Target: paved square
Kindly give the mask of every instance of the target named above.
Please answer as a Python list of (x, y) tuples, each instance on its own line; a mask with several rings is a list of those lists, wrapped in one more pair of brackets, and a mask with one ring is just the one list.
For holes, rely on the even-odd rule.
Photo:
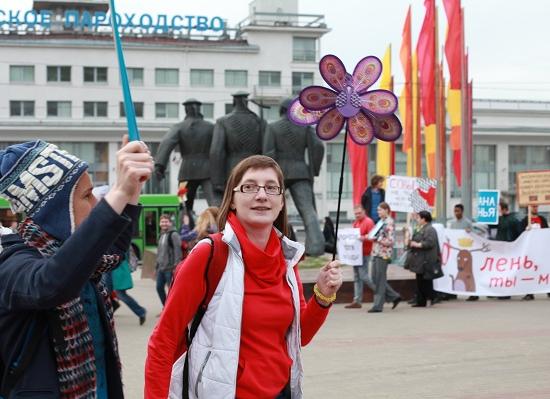
[[(537, 295), (536, 301), (522, 302), (518, 296), (508, 301), (486, 300), (467, 302), (461, 299), (426, 308), (412, 308), (403, 302), (393, 311), (388, 308), (381, 314), (366, 314), (369, 304), (358, 310), (344, 309), (343, 305), (335, 305), (327, 321), (311, 344), (303, 349), (305, 380), (304, 390), (305, 398), (335, 397), (343, 398), (404, 399), (445, 398), (458, 399), (550, 399), (550, 300), (544, 295)], [(152, 280), (136, 280), (136, 287), (128, 292), (149, 310), (146, 324), (140, 328), (137, 319), (124, 304), (115, 314), (122, 359), (126, 397), (131, 399), (143, 397), (143, 372), (147, 341), (156, 321), (155, 315), (160, 312), (160, 305)]]

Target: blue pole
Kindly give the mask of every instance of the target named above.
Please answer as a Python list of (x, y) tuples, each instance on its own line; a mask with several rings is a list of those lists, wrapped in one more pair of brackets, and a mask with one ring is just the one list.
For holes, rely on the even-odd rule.
[(116, 51), (121, 79), (121, 83), (123, 92), (124, 106), (128, 128), (129, 141), (135, 141), (140, 140), (139, 130), (138, 130), (134, 106), (131, 95), (128, 79), (122, 47), (118, 29), (118, 25), (116, 21), (116, 14), (114, 0), (110, 0), (111, 22)]

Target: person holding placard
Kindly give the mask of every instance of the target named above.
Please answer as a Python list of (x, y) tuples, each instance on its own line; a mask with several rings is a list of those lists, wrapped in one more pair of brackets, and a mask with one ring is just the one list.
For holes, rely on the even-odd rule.
[(374, 227), (374, 221), (366, 215), (365, 211), (361, 205), (355, 205), (354, 210), (355, 220), (352, 226), (354, 228), (359, 228), (359, 240), (363, 242), (362, 251), (363, 258), (362, 261), (362, 265), (354, 265), (354, 295), (353, 302), (344, 307), (348, 309), (354, 309), (361, 308), (362, 304), (364, 283), (374, 292), (375, 288), (374, 284), (369, 274), (369, 264), (373, 243), (369, 240), (367, 236)]
[(392, 257), (393, 249), (395, 242), (395, 229), (393, 219), (389, 216), (391, 211), (388, 203), (382, 202), (377, 209), (380, 220), (383, 222), (383, 226), (376, 237), (368, 235), (367, 238), (374, 242), (372, 254), (373, 258), (373, 273), (372, 278), (375, 285), (375, 291), (373, 307), (367, 312), (372, 313), (377, 313), (383, 311), (384, 302), (393, 302), (392, 310), (401, 302), (401, 296), (387, 283), (387, 268)]

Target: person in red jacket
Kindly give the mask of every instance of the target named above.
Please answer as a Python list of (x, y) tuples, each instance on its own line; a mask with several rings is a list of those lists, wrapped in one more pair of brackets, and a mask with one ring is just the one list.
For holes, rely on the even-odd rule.
[(362, 205), (354, 205), (354, 212), (355, 220), (352, 226), (354, 228), (359, 228), (359, 240), (363, 242), (362, 249), (362, 265), (357, 265), (353, 267), (354, 271), (354, 297), (352, 302), (344, 307), (346, 308), (351, 309), (363, 307), (362, 306), (364, 282), (374, 293), (375, 289), (375, 286), (369, 274), (369, 267), (370, 257), (372, 250), (373, 242), (367, 239), (367, 235), (375, 227), (373, 220), (367, 216), (365, 211)]
[[(226, 251), (212, 250), (209, 242), (201, 241), (179, 266), (163, 312), (149, 341), (145, 372), (145, 395), (146, 399), (173, 397), (172, 385), (178, 383), (172, 373), (174, 363), (189, 349), (189, 391), (189, 397), (286, 398), (302, 398), (300, 346), (309, 343), (324, 321), (342, 283), (342, 277), (338, 261), (330, 262), (321, 268), (314, 290), (315, 294), (309, 301), (305, 301), (297, 265), (304, 251), (303, 246), (287, 239), (287, 221), (283, 174), (277, 163), (267, 156), (254, 155), (243, 160), (234, 168), (228, 180), (218, 218), (219, 233), (212, 235), (214, 246), (227, 246)], [(207, 291), (207, 285), (215, 285), (215, 294), (210, 302), (191, 345), (187, 347), (186, 331)], [(223, 275), (219, 282), (206, 281), (205, 272), (211, 252), (210, 269), (222, 264)], [(194, 357), (197, 350), (205, 346), (208, 354), (203, 359)], [(196, 376), (192, 361), (197, 361), (200, 370)], [(233, 357), (229, 348), (236, 343), (237, 347)], [(232, 326), (234, 314), (239, 324)], [(228, 377), (229, 384), (221, 384)]]

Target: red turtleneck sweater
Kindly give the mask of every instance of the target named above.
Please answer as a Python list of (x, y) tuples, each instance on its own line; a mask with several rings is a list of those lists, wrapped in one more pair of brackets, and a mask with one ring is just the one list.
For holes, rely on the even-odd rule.
[[(245, 266), (243, 309), (241, 331), (241, 342), (237, 378), (236, 397), (240, 399), (253, 398), (273, 398), (279, 394), (289, 380), (291, 361), (287, 353), (286, 334), (292, 323), (294, 315), (290, 288), (286, 281), (286, 268), (279, 238), (273, 229), (265, 250), (261, 250), (249, 241), (244, 230), (234, 215), (230, 214), (229, 221), (240, 242)], [(179, 356), (187, 350), (183, 332), (192, 318), (205, 293), (204, 270), (210, 251), (208, 243), (197, 247), (180, 266), (161, 317), (150, 339), (145, 372), (145, 398), (167, 398), (172, 365)], [(302, 346), (308, 344), (324, 322), (329, 310), (320, 306), (313, 297), (306, 305), (297, 266), (294, 270), (297, 279), (300, 295), (300, 317)], [(227, 259), (213, 259), (212, 262), (225, 262)]]

